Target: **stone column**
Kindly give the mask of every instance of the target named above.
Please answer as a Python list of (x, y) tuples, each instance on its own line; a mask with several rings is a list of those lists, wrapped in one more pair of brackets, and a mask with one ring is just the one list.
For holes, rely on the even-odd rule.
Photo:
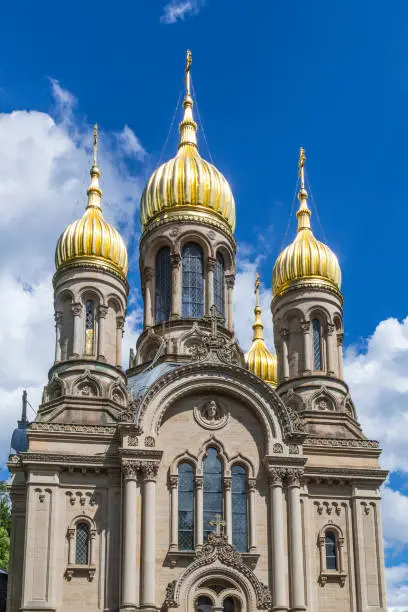
[(158, 470), (158, 464), (153, 462), (143, 462), (141, 465), (143, 476), (143, 496), (142, 500), (143, 504), (142, 517), (142, 577), (141, 600), (141, 608), (156, 610), (156, 513), (156, 478)]
[(233, 292), (235, 281), (235, 275), (231, 274), (230, 275), (226, 275), (225, 279), (227, 288), (227, 297), (226, 320), (226, 326), (229, 331), (233, 333), (234, 327), (233, 304)]
[(310, 375), (313, 368), (312, 359), (312, 341), (310, 332), (311, 328), (310, 321), (303, 321), (301, 324), (303, 335), (304, 364), (303, 371), (303, 375)]
[(288, 349), (288, 343), (289, 333), (288, 329), (284, 328), (280, 331), (281, 340), (282, 344), (282, 369), (283, 381), (289, 380), (289, 372)]
[(136, 609), (137, 594), (136, 591), (136, 576), (137, 572), (136, 557), (137, 532), (136, 521), (137, 497), (137, 476), (138, 462), (126, 461), (122, 465), (122, 469), (124, 482), (123, 517), (122, 564), (122, 588), (121, 609), (131, 612)]
[(289, 523), (289, 547), (291, 598), (292, 612), (298, 612), (306, 610), (305, 605), (304, 571), (302, 526), (300, 492), (300, 481), (302, 477), (302, 470), (290, 469), (287, 470), (288, 478)]
[(97, 350), (98, 356), (98, 360), (106, 361), (105, 350), (105, 321), (108, 311), (108, 306), (100, 305), (98, 309), (98, 352)]
[(79, 357), (83, 350), (81, 350), (83, 343), (83, 338), (84, 330), (82, 324), (82, 303), (75, 303), (72, 305), (73, 323), (73, 357)]
[(153, 288), (153, 269), (149, 267), (146, 267), (143, 274), (144, 286), (144, 327), (151, 327), (154, 323), (154, 303)]
[(181, 314), (182, 304), (182, 295), (181, 262), (181, 256), (178, 252), (171, 255), (172, 273), (172, 309), (171, 318), (176, 319), (180, 318)]
[(226, 523), (226, 535), (228, 543), (232, 545), (232, 482), (231, 477), (224, 477), (225, 511), (225, 515), (224, 519)]
[(76, 554), (75, 545), (75, 538), (76, 532), (75, 528), (69, 528), (68, 531), (69, 548), (68, 563), (71, 565), (75, 564), (75, 552)]
[(335, 375), (336, 369), (335, 364), (337, 348), (336, 345), (337, 343), (335, 333), (335, 324), (328, 324), (326, 332), (327, 344), (327, 369), (328, 375), (333, 376)]
[(364, 612), (368, 608), (367, 593), (367, 583), (364, 538), (363, 515), (363, 508), (361, 504), (361, 499), (358, 487), (353, 486), (352, 491), (352, 524), (355, 556), (356, 588), (356, 592), (357, 608), (358, 612)]
[(178, 475), (171, 475), (169, 481), (170, 490), (171, 498), (171, 531), (170, 546), (170, 550), (178, 550)]
[(275, 612), (288, 611), (288, 605), (286, 587), (285, 581), (287, 568), (285, 566), (285, 562), (286, 558), (284, 542), (284, 528), (282, 480), (285, 470), (277, 468), (272, 468), (269, 472), (270, 515), (270, 545), (272, 553), (272, 574), (273, 608)]
[(116, 321), (116, 367), (121, 368), (122, 366), (122, 342), (124, 330), (124, 324), (125, 320), (123, 316), (117, 316)]
[(338, 377), (342, 380), (344, 376), (343, 369), (343, 344), (344, 334), (342, 333), (338, 333), (337, 336), (337, 340), (338, 362)]
[(196, 538), (196, 543), (195, 541), (196, 548), (201, 548), (203, 545), (203, 476), (195, 476), (195, 491), (196, 495), (195, 497), (196, 501), (195, 516)]
[(56, 311), (54, 315), (55, 323), (56, 334), (55, 357), (55, 361), (56, 363), (60, 362), (62, 358), (61, 341), (61, 334), (63, 315), (62, 311)]
[(205, 306), (205, 311), (207, 316), (210, 316), (211, 314), (210, 310), (214, 303), (214, 273), (216, 261), (213, 257), (208, 257), (207, 264), (207, 286)]
[(255, 502), (256, 482), (256, 478), (248, 478), (248, 512), (249, 534), (249, 552), (252, 552), (256, 550), (256, 517)]

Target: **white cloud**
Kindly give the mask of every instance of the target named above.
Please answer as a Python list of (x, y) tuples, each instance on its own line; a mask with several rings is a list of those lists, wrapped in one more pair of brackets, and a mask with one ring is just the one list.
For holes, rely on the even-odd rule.
[(164, 6), (160, 21), (165, 24), (173, 24), (178, 21), (182, 21), (189, 17), (197, 15), (204, 6), (205, 4), (205, 0), (172, 0)]
[[(75, 96), (61, 87), (58, 81), (52, 80), (51, 84), (55, 107), (55, 116), (35, 111), (17, 111), (0, 114), (0, 229), (2, 237), (0, 244), (0, 294), (2, 298), (2, 315), (0, 319), (0, 414), (2, 421), (0, 436), (0, 463), (4, 462), (8, 454), (11, 432), (20, 413), (22, 389), (27, 388), (30, 402), (36, 410), (40, 401), (48, 370), (53, 361), (54, 337), (52, 275), (54, 271), (53, 258), (57, 239), (67, 224), (82, 214), (86, 204), (86, 192), (90, 179), (88, 172), (91, 164), (92, 128), (76, 117), (73, 109), (77, 103)], [(126, 239), (135, 233), (135, 213), (143, 183), (127, 170), (126, 157), (142, 158), (144, 149), (130, 128), (126, 125), (120, 135), (100, 132), (99, 164), (102, 170), (103, 206), (105, 217), (120, 228)], [(134, 344), (133, 324), (137, 324), (138, 312), (132, 313), (126, 325), (125, 344), (129, 344), (128, 336)]]
[(388, 612), (408, 612), (408, 564), (403, 564), (392, 567), (386, 569), (387, 596)]

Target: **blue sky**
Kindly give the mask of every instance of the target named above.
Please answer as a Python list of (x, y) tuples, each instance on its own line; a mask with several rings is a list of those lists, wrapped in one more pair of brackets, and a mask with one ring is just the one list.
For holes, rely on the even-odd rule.
[[(107, 214), (123, 229), (132, 252), (132, 288), (128, 343), (135, 343), (140, 313), (137, 255), (137, 206), (143, 184), (159, 160), (182, 87), (185, 49), (193, 49), (193, 83), (212, 158), (231, 183), (237, 203), (237, 239), (239, 247), (238, 297), (237, 332), (244, 346), (248, 341), (252, 314), (249, 288), (257, 267), (263, 280), (263, 306), (268, 308), (272, 267), (284, 239), (295, 188), (299, 145), (306, 147), (308, 176), (323, 230), (313, 213), (312, 224), (317, 236), (325, 239), (341, 260), (345, 300), (346, 370), (365, 432), (383, 443), (385, 464), (394, 470), (386, 489), (384, 519), (392, 610), (408, 610), (408, 528), (394, 529), (408, 512), (408, 452), (406, 448), (408, 384), (408, 328), (406, 231), (408, 104), (408, 3), (401, 0), (381, 1), (272, 0), (250, 3), (239, 0), (141, 0), (91, 3), (73, 0), (68, 5), (22, 0), (2, 4), (0, 30), (0, 230), (8, 236), (0, 250), (4, 264), (0, 279), (0, 288), (9, 303), (22, 305), (9, 311), (0, 331), (0, 355), (7, 363), (0, 368), (0, 402), (4, 417), (3, 458), (22, 387), (28, 387), (34, 407), (52, 361), (51, 279), (53, 250), (58, 234), (82, 210), (88, 178), (90, 125), (96, 121), (101, 125), (101, 156)], [(177, 121), (161, 158), (173, 156), (177, 139)], [(203, 156), (210, 157), (201, 130), (200, 149)], [(295, 234), (293, 217), (285, 243)], [(270, 339), (270, 315), (263, 312)]]

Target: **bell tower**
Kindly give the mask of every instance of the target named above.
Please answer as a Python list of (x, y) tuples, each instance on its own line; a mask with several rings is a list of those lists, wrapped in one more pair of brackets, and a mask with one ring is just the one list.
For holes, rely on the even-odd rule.
[(227, 344), (234, 341), (233, 302), (236, 244), (233, 234), (235, 226), (235, 202), (230, 186), (219, 170), (200, 156), (197, 141), (197, 125), (194, 119), (191, 78), (192, 54), (187, 50), (185, 70), (185, 94), (183, 102), (183, 116), (179, 127), (180, 137), (176, 156), (158, 167), (148, 181), (141, 200), (140, 217), (142, 232), (140, 244), (140, 269), (144, 306), (143, 334), (138, 338), (136, 355), (131, 352), (129, 370), (161, 360), (176, 362), (191, 361), (211, 332), (211, 314), (216, 310), (218, 332)]
[(316, 239), (311, 228), (311, 212), (308, 205), (308, 195), (305, 185), (305, 152), (301, 147), (298, 167), (300, 184), (297, 234), (293, 242), (282, 251), (274, 266), (272, 284), (273, 291), (272, 310), (274, 325), (274, 334), (278, 360), (278, 392), (286, 403), (304, 415), (309, 433), (337, 435), (344, 438), (362, 435), (347, 385), (343, 377), (342, 347), (343, 339), (343, 297), (341, 291), (341, 270), (336, 256), (329, 247)]

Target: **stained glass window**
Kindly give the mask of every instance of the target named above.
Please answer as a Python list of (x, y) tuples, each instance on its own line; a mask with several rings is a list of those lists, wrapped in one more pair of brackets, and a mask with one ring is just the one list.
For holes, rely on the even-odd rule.
[(194, 478), (193, 467), (188, 463), (180, 463), (178, 469), (178, 544), (179, 550), (194, 550)]
[(336, 535), (333, 531), (326, 531), (325, 536), (326, 565), (326, 570), (337, 570), (337, 566)]
[(204, 287), (203, 264), (203, 256), (201, 247), (194, 243), (189, 243), (184, 246), (182, 253), (182, 317), (196, 318), (203, 317), (204, 313)]
[(232, 597), (228, 597), (224, 600), (223, 604), (223, 608), (224, 612), (235, 612), (236, 610), (234, 602), (234, 600)]
[(156, 255), (155, 304), (155, 321), (158, 323), (169, 320), (170, 318), (172, 306), (172, 270), (170, 252), (170, 247), (161, 247)]
[(81, 522), (77, 524), (76, 531), (76, 549), (75, 562), (76, 564), (87, 565), (89, 562), (89, 551), (90, 535), (89, 524)]
[(224, 266), (224, 262), (223, 258), (221, 254), (217, 253), (214, 274), (214, 303), (216, 307), (218, 312), (223, 316), (225, 316), (225, 281)]
[(313, 330), (313, 350), (314, 366), (314, 370), (322, 370), (322, 361), (321, 338), (321, 328), (320, 323), (318, 319), (314, 319), (312, 324)]
[(202, 596), (198, 598), (196, 606), (196, 612), (211, 612), (212, 610), (212, 603), (210, 598), (206, 596)]
[(209, 533), (215, 530), (209, 523), (216, 519), (216, 514), (223, 515), (223, 501), (222, 478), (222, 465), (216, 449), (211, 447), (207, 450), (207, 455), (203, 463), (203, 512), (204, 522), (203, 526), (204, 538), (205, 543)]
[(247, 552), (248, 548), (248, 536), (247, 513), (247, 477), (246, 470), (241, 466), (235, 464), (232, 468), (232, 542), (234, 547), (241, 552)]
[(94, 355), (94, 347), (95, 313), (95, 303), (91, 300), (86, 301), (85, 314), (85, 354), (90, 355)]

